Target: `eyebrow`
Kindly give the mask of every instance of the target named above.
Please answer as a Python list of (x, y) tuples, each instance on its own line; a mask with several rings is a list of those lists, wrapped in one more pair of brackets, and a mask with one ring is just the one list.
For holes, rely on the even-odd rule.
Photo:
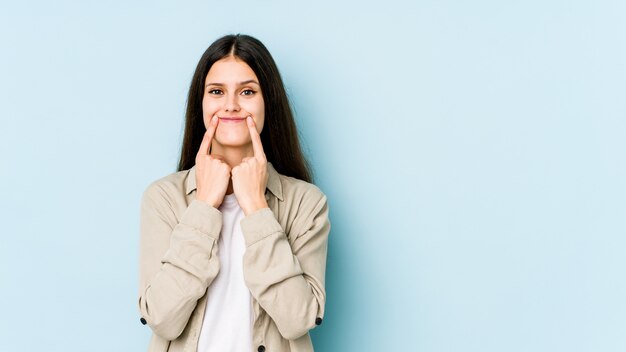
[[(244, 85), (252, 83), (256, 84), (260, 86), (260, 84), (255, 80), (252, 79), (248, 80), (239, 82), (239, 85)], [(205, 85), (205, 87), (212, 86), (210, 85), (219, 86), (225, 86), (225, 83), (211, 82)]]

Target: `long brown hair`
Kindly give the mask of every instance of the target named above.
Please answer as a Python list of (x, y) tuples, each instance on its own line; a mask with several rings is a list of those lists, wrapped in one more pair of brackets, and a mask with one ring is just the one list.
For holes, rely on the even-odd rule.
[(310, 167), (302, 152), (292, 111), (279, 71), (271, 55), (265, 46), (257, 39), (247, 35), (238, 34), (224, 36), (211, 44), (201, 57), (195, 71), (191, 82), (187, 100), (184, 135), (178, 167), (178, 171), (189, 169), (195, 164), (195, 158), (206, 130), (203, 120), (202, 101), (204, 93), (204, 82), (209, 70), (216, 61), (231, 55), (243, 60), (255, 73), (258, 78), (265, 104), (265, 120), (264, 127), (260, 135), (267, 159), (279, 173), (306, 181), (312, 182)]

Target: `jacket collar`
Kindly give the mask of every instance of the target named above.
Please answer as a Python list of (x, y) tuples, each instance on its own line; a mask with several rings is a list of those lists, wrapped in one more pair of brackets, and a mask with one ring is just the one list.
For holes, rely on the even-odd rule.
[[(280, 175), (274, 168), (270, 162), (267, 162), (268, 180), (266, 188), (280, 200), (283, 201), (282, 187), (279, 176)], [(185, 184), (185, 191), (188, 196), (193, 190), (196, 190), (196, 186), (195, 165), (189, 169), (189, 170)]]

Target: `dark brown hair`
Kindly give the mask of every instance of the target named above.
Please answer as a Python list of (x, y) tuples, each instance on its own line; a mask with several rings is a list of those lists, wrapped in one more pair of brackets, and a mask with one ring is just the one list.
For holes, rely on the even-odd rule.
[(184, 135), (178, 167), (178, 171), (189, 169), (195, 164), (195, 158), (206, 130), (203, 120), (202, 101), (204, 93), (204, 83), (209, 70), (216, 61), (232, 55), (240, 59), (250, 66), (259, 80), (265, 107), (265, 118), (264, 127), (260, 135), (267, 159), (279, 173), (312, 183), (312, 178), (309, 166), (302, 152), (293, 115), (279, 71), (271, 55), (265, 46), (257, 39), (247, 35), (238, 34), (224, 36), (211, 44), (201, 57), (195, 71), (191, 82), (187, 100)]

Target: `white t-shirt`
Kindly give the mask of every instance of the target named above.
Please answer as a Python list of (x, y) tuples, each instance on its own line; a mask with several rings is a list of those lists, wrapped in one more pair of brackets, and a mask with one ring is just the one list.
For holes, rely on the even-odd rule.
[(218, 252), (220, 263), (219, 273), (209, 287), (207, 295), (207, 303), (198, 344), (197, 352), (237, 352), (241, 351), (250, 352), (252, 344), (252, 333), (253, 315), (251, 295), (244, 281), (242, 268), (245, 245), (240, 223), (244, 216), (234, 193), (226, 195), (219, 209), (222, 213), (223, 224), (218, 244)]

